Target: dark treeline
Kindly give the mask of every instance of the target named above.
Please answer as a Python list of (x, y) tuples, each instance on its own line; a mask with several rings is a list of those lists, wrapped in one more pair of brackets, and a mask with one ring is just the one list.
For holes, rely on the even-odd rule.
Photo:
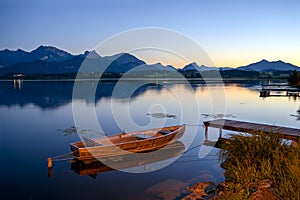
[[(26, 80), (51, 79), (73, 79), (77, 78), (88, 79), (98, 79), (100, 78), (107, 79), (114, 78), (112, 79), (127, 78), (177, 78), (184, 77), (190, 79), (195, 78), (199, 79), (204, 78), (214, 78), (235, 79), (285, 79), (293, 85), (299, 85), (300, 81), (300, 73), (295, 71), (285, 71), (263, 72), (252, 71), (238, 70), (222, 70), (218, 71), (214, 70), (208, 71), (204, 71), (200, 72), (195, 70), (186, 71), (178, 70), (178, 72), (174, 72), (150, 71), (145, 72), (123, 73), (112, 72), (98, 73), (79, 73), (81, 74), (73, 73), (68, 73), (46, 74), (18, 74), (10, 73), (0, 76), (0, 79), (22, 79)], [(181, 74), (183, 76), (178, 76)]]

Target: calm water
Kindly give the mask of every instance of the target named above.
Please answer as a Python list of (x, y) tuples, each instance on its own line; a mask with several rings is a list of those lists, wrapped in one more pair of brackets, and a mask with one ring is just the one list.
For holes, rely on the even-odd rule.
[[(0, 136), (2, 157), (0, 166), (2, 195), (3, 199), (102, 199), (176, 199), (185, 193), (186, 187), (198, 181), (212, 181), (218, 183), (224, 180), (223, 171), (217, 159), (218, 150), (201, 145), (203, 141), (204, 129), (201, 125), (203, 121), (223, 115), (228, 118), (300, 128), (300, 124), (296, 116), (300, 100), (286, 97), (280, 97), (260, 98), (256, 87), (261, 83), (254, 82), (227, 84), (223, 86), (219, 84), (211, 84), (207, 86), (197, 82), (192, 84), (171, 82), (141, 82), (127, 81), (115, 83), (107, 82), (98, 84), (92, 81), (82, 81), (76, 85), (76, 91), (73, 97), (73, 83), (66, 81), (57, 82), (53, 81), (2, 81), (0, 85)], [(94, 137), (103, 132), (108, 135), (121, 132), (152, 128), (183, 123), (189, 124), (182, 140), (186, 153), (180, 156), (171, 155), (128, 170), (148, 173), (130, 173), (114, 170), (99, 173), (95, 176), (81, 176), (71, 169), (72, 164), (70, 160), (54, 162), (52, 178), (47, 177), (47, 158), (69, 152), (69, 143), (80, 140), (80, 136)], [(148, 115), (154, 113), (167, 113), (177, 117), (164, 118)], [(62, 131), (73, 126), (78, 126), (79, 134)], [(218, 130), (210, 129), (210, 140), (216, 140)], [(160, 169), (165, 162), (171, 162), (168, 166)]]

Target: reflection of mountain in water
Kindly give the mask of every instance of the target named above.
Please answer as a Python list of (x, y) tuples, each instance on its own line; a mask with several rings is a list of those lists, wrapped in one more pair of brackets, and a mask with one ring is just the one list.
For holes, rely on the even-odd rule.
[(76, 100), (83, 100), (87, 103), (98, 103), (102, 98), (127, 99), (133, 99), (140, 95), (144, 94), (148, 90), (154, 90), (160, 92), (164, 87), (162, 85), (144, 82), (130, 81), (118, 84), (116, 89), (116, 82), (99, 82), (99, 84), (95, 81), (80, 81), (76, 88), (78, 92), (73, 96), (73, 91), (74, 81), (25, 81), (16, 80), (12, 81), (0, 81), (0, 105), (9, 106), (18, 105), (22, 107), (26, 105), (33, 104), (43, 109), (51, 109), (68, 104), (72, 101), (72, 97)]
[(22, 107), (26, 105), (33, 104), (39, 107), (44, 108), (54, 108), (71, 102), (73, 82), (66, 82), (62, 83), (49, 81), (24, 81), (15, 83), (11, 81), (5, 81), (0, 83), (0, 106), (2, 105), (9, 106), (18, 105)]
[[(73, 95), (74, 81), (24, 81), (17, 79), (11, 81), (0, 81), (0, 105), (9, 106), (18, 105), (22, 107), (26, 105), (32, 104), (43, 109), (51, 109), (71, 103), (72, 99), (77, 100), (82, 100), (89, 104), (93, 104), (98, 102), (103, 98), (109, 98), (122, 100), (127, 99), (133, 100), (137, 97), (144, 94), (146, 91), (150, 91), (152, 90), (158, 93), (162, 92), (165, 88), (172, 88), (178, 85), (183, 85), (185, 89), (194, 92), (198, 89), (203, 89), (207, 87), (206, 83), (200, 80), (190, 81), (187, 85), (185, 80), (169, 81), (158, 81), (148, 80), (132, 81), (128, 80), (118, 81), (100, 81), (98, 84), (97, 81), (80, 81), (75, 85), (78, 92)], [(253, 85), (257, 85), (257, 82), (247, 82), (246, 86), (239, 82), (240, 87), (253, 87)], [(231, 82), (226, 84), (232, 84)]]

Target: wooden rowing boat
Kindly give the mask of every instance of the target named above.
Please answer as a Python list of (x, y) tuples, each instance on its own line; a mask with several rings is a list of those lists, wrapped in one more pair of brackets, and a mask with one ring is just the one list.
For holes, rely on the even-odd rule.
[(97, 138), (92, 139), (83, 137), (83, 141), (72, 143), (70, 144), (71, 150), (75, 158), (79, 160), (98, 159), (125, 154), (132, 153), (130, 152), (137, 153), (156, 150), (161, 148), (178, 140), (184, 133), (186, 125), (178, 125), (174, 126), (152, 129), (135, 132), (128, 132), (115, 135)]
[(134, 167), (143, 166), (150, 164), (155, 163), (162, 161), (180, 156), (185, 150), (185, 147), (183, 143), (179, 141), (173, 143), (160, 150), (145, 154), (138, 153), (115, 156), (104, 158), (102, 163), (98, 159), (90, 160), (80, 160), (74, 159), (71, 163), (71, 169), (81, 176), (86, 175), (92, 175), (94, 178), (96, 174), (114, 170), (126, 169)]

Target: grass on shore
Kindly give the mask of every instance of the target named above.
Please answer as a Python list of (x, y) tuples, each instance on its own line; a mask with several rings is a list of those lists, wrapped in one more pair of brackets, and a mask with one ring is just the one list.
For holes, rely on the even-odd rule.
[(300, 199), (300, 147), (292, 147), (286, 142), (284, 142), (279, 134), (267, 134), (259, 132), (250, 136), (232, 134), (230, 137), (231, 140), (226, 141), (222, 146), (219, 158), (223, 163), (223, 165), (226, 170), (225, 174), (227, 185), (225, 189), (228, 192), (234, 194), (235, 199), (248, 199), (259, 182), (265, 179), (269, 179), (274, 185), (276, 194), (285, 199)]

